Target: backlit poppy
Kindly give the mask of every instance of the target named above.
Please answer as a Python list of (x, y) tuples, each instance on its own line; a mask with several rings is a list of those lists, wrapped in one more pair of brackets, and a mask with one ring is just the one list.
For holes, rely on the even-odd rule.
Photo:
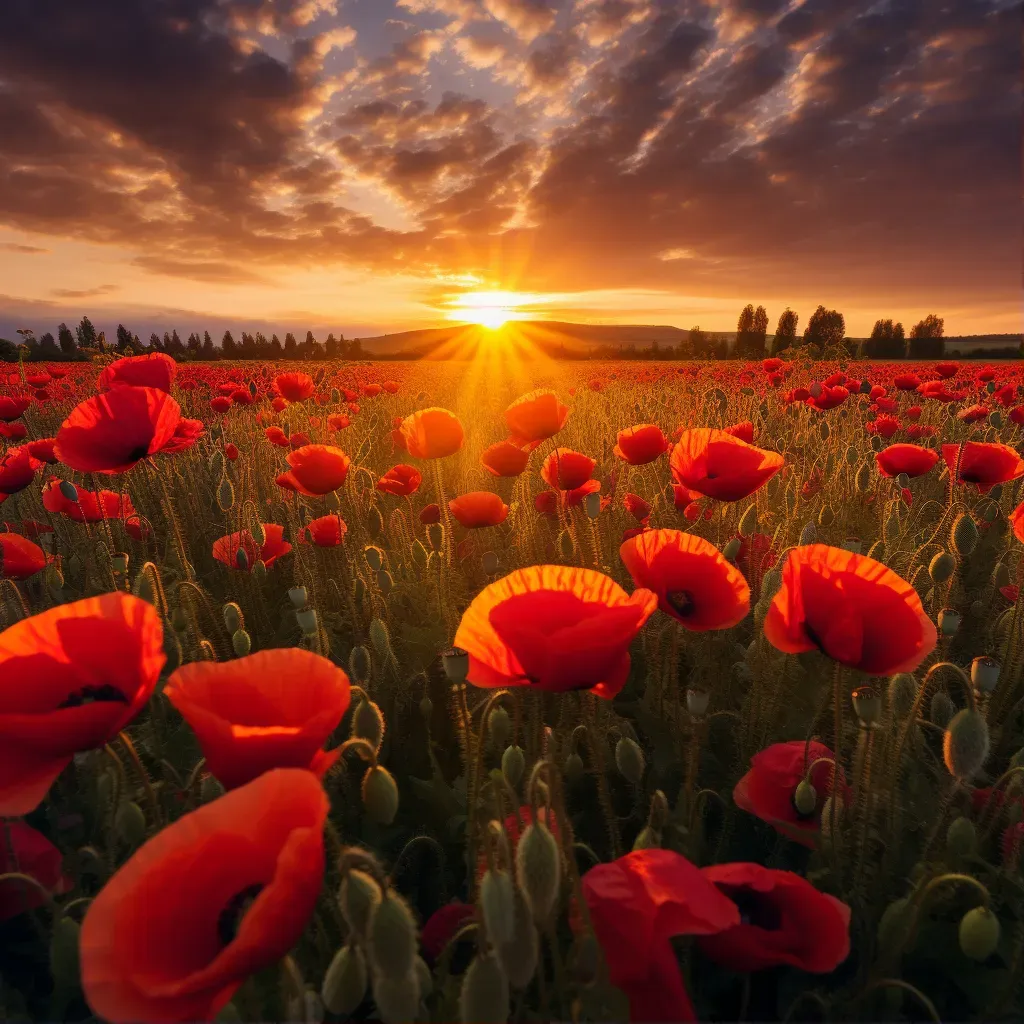
[(18, 493), (30, 485), (34, 479), (36, 471), (41, 467), (42, 463), (32, 456), (28, 446), (17, 448), (10, 448), (0, 458), (0, 492), (8, 495)]
[(631, 493), (626, 493), (623, 497), (623, 505), (627, 512), (632, 516), (640, 523), (645, 523), (651, 514), (652, 509), (651, 505), (638, 495)]
[(941, 378), (950, 378), (956, 375), (960, 368), (959, 364), (954, 362), (940, 362), (935, 365), (934, 370)]
[(987, 418), (989, 414), (989, 409), (985, 406), (981, 404), (976, 404), (968, 408), (961, 410), (957, 415), (957, 419), (963, 422), (970, 423), (975, 423)]
[(125, 472), (141, 460), (158, 452), (171, 441), (179, 424), (181, 413), (178, 403), (164, 391), (153, 388), (126, 386), (118, 386), (105, 393), (85, 400), (73, 410), (58, 431), (55, 452), (62, 463), (77, 471), (110, 474)]
[(54, 452), (54, 445), (57, 438), (43, 438), (28, 442), (24, 447), (28, 450), (32, 457), (43, 463), (53, 464), (59, 461)]
[(427, 525), (431, 525), (440, 522), (441, 518), (441, 513), (439, 505), (435, 503), (430, 503), (423, 508), (419, 514), (419, 519), (422, 524)]
[(529, 460), (529, 451), (507, 440), (498, 442), (485, 449), (481, 456), (481, 463), (492, 475), (500, 477), (515, 477), (519, 475), (525, 470)]
[(820, 411), (826, 411), (836, 408), (848, 399), (850, 392), (843, 386), (823, 386), (817, 397), (812, 396), (808, 398), (806, 404)]
[(91, 491), (76, 485), (76, 500), (72, 501), (66, 496), (61, 488), (62, 481), (52, 476), (42, 488), (42, 500), (44, 508), (48, 511), (63, 515), (75, 522), (99, 522), (105, 519), (126, 518), (136, 513), (129, 497), (109, 490)]
[[(590, 494), (600, 492), (602, 486), (600, 481), (595, 479), (586, 480), (580, 487), (560, 493), (566, 507), (576, 507), (582, 504), (583, 500)], [(610, 499), (602, 497), (600, 506), (602, 511), (607, 507)]]
[(656, 593), (660, 610), (676, 619), (686, 629), (698, 632), (728, 628), (740, 622), (750, 610), (750, 590), (740, 570), (728, 562), (714, 545), (696, 535), (670, 529), (648, 530), (626, 541), (620, 548), (620, 556), (636, 585)]
[(278, 486), (309, 496), (320, 496), (330, 493), (343, 485), (352, 462), (346, 453), (337, 447), (315, 444), (308, 444), (292, 450), (286, 458), (291, 469), (275, 478)]
[(951, 477), (956, 476), (956, 483), (973, 483), (980, 493), (987, 493), (995, 484), (1008, 482), (1024, 475), (1024, 460), (1013, 448), (1003, 444), (970, 441), (960, 445), (952, 444), (942, 444), (942, 456), (949, 469)]
[(400, 497), (409, 496), (418, 490), (422, 482), (422, 475), (418, 470), (411, 466), (404, 464), (398, 464), (390, 469), (377, 482), (376, 489), (384, 493), (388, 493)]
[[(258, 546), (247, 529), (227, 535), (215, 541), (212, 548), (212, 553), (214, 558), (231, 568), (251, 572), (257, 560), (261, 560), (268, 569), (278, 557), (288, 554), (291, 550), (291, 544), (283, 540), (283, 526), (271, 523), (263, 525), (265, 539), (262, 548)], [(244, 553), (243, 558), (238, 557), (239, 550)]]
[(821, 892), (801, 876), (792, 872), (767, 868), (755, 863), (726, 863), (703, 868), (703, 875), (724, 895), (734, 902), (742, 920), (731, 928), (698, 939), (699, 948), (715, 962), (731, 970), (745, 972), (783, 965), (789, 965), (810, 973), (830, 973), (846, 959), (850, 951), (850, 907), (832, 896)]
[(741, 916), (735, 903), (718, 890), (695, 865), (676, 852), (665, 849), (645, 849), (632, 852), (609, 863), (598, 864), (582, 877), (582, 889), (596, 936), (602, 948), (612, 984), (629, 997), (631, 1022), (697, 1021), (670, 939), (682, 935), (711, 935), (739, 925)]
[(28, 433), (27, 428), (24, 423), (18, 422), (0, 422), (0, 435), (11, 442), (17, 443), (25, 439)]
[(914, 671), (936, 646), (936, 629), (914, 588), (890, 569), (871, 558), (819, 543), (791, 549), (782, 573), (782, 585), (773, 600), (764, 622), (764, 635), (779, 651), (798, 653), (817, 649), (842, 664), (876, 676)]
[(596, 464), (594, 459), (566, 448), (556, 448), (544, 461), (540, 475), (547, 484), (557, 490), (570, 491), (581, 487), (590, 479)]
[(177, 454), (193, 447), (206, 430), (201, 420), (193, 419), (186, 419), (182, 418), (179, 422), (170, 440), (161, 449), (162, 454)]
[(347, 428), (351, 423), (349, 416), (342, 413), (334, 413), (327, 416), (327, 425), (330, 430), (335, 431)]
[(313, 520), (301, 531), (300, 538), (307, 543), (312, 543), (320, 547), (333, 547), (338, 545), (342, 542), (347, 531), (347, 525), (338, 515), (330, 514)]
[[(62, 852), (43, 835), (23, 821), (13, 819), (0, 823), (0, 874), (16, 872), (32, 877), (45, 889), (54, 894), (64, 893), (73, 888), (73, 880), (62, 871)], [(45, 902), (43, 894), (34, 886), (24, 884), (17, 880), (0, 882), (0, 923), (28, 910), (40, 906)]]
[(1024, 543), (1024, 501), (1009, 515), (1009, 521), (1012, 528), (1017, 539)]
[(278, 413), (282, 412), (283, 410), (287, 408), (288, 404), (287, 400), (281, 396), (277, 396), (271, 400), (271, 406), (274, 411)]
[(236, 461), (239, 456), (239, 450), (234, 443), (228, 442), (230, 443), (225, 444), (223, 449), (225, 457), (232, 462)]
[(382, 387), (388, 394), (396, 394), (399, 390), (399, 384), (394, 381), (384, 381)]
[(380, 385), (375, 383), (370, 383), (362, 386), (362, 394), (367, 397), (375, 397), (380, 394), (381, 390), (382, 390)]
[(657, 606), (657, 595), (639, 588), (630, 596), (609, 577), (594, 570), (541, 564), (518, 570), (481, 590), (464, 613), (453, 644), (470, 653), (469, 682), (482, 687), (533, 685), (550, 693), (589, 688), (599, 696), (611, 698), (623, 688), (630, 668), (629, 645)]
[(723, 431), (749, 444), (753, 444), (753, 437), (754, 429), (752, 421), (744, 421), (734, 425), (725, 427)]
[[(105, 745), (123, 728), (149, 700), (165, 660), (160, 616), (150, 603), (125, 593), (115, 592), (58, 606), (15, 623), (0, 635), (0, 816), (24, 815), (35, 809), (74, 754)], [(10, 535), (0, 534), (0, 544)]]
[(781, 369), (784, 365), (783, 361), (776, 357), (772, 357), (763, 360), (761, 365), (763, 370), (767, 373), (774, 373)]
[(82, 988), (89, 1006), (98, 1017), (116, 1024), (213, 1020), (248, 976), (278, 962), (300, 938), (314, 909), (324, 878), (323, 830), (330, 803), (316, 775), (300, 769), (276, 769), (194, 811), (155, 834), (112, 876), (90, 905), (82, 925), (80, 944)]
[(653, 424), (644, 424), (631, 427), (618, 432), (614, 454), (629, 464), (636, 466), (643, 465), (653, 462), (672, 446), (658, 426)]
[(520, 397), (507, 408), (504, 415), (507, 426), (514, 439), (525, 441), (543, 441), (553, 436), (563, 428), (570, 412), (569, 408), (561, 404), (553, 391), (536, 390)]
[(315, 390), (314, 382), (309, 375), (297, 372), (289, 372), (278, 375), (275, 379), (275, 388), (280, 396), (289, 402), (301, 402), (312, 396)]
[(874, 421), (867, 422), (867, 429), (869, 433), (876, 434), (887, 440), (892, 438), (901, 428), (901, 423), (898, 418), (890, 415), (883, 414), (877, 416)]
[(876, 462), (880, 473), (883, 477), (891, 478), (903, 473), (912, 478), (926, 474), (937, 464), (939, 456), (936, 451), (911, 444), (896, 444), (889, 446), (876, 454)]
[(119, 359), (106, 366), (98, 378), (98, 390), (105, 391), (117, 386), (130, 386), (152, 388), (169, 393), (178, 369), (175, 360), (165, 353), (153, 353), (137, 356), (130, 356)]
[(266, 428), (264, 432), (268, 440), (273, 444), (279, 447), (285, 448), (289, 447), (289, 439), (280, 426), (273, 425)]
[(683, 432), (677, 445), (673, 450), (670, 463), (674, 482), (705, 496), (728, 502), (739, 500), (750, 495), (782, 468), (784, 461), (782, 455), (760, 449), (722, 431), (708, 428), (698, 428)]
[(499, 495), (486, 491), (468, 492), (449, 501), (449, 509), (453, 517), (464, 527), (474, 529), (494, 526), (506, 521), (509, 509)]
[(915, 422), (920, 419), (923, 412), (922, 406), (916, 405), (910, 407), (905, 410), (904, 414), (907, 419)]
[(412, 457), (422, 459), (436, 459), (446, 457), (460, 450), (463, 444), (464, 434), (462, 425), (456, 416), (447, 410), (433, 407), (414, 412), (403, 421), (400, 432), (409, 453)]
[(21, 417), (31, 404), (31, 398), (23, 396), (0, 396), (0, 421), (9, 422), (13, 422)]
[(278, 648), (223, 662), (198, 661), (182, 666), (172, 674), (163, 692), (196, 733), (209, 771), (228, 789), (236, 788), (273, 768), (306, 768), (321, 776), (338, 759), (337, 751), (325, 752), (321, 749), (349, 707), (350, 685), (347, 674), (325, 657), (299, 648)]
[[(824, 804), (832, 789), (834, 755), (830, 749), (818, 741), (795, 740), (771, 745), (753, 756), (749, 770), (734, 786), (733, 798), (737, 807), (765, 821), (781, 834), (808, 847), (814, 848)], [(798, 786), (807, 777), (810, 768), (809, 780), (815, 792), (816, 801), (813, 808), (805, 813), (798, 810), (795, 803), (795, 793)], [(843, 793), (843, 776), (840, 768), (840, 786)]]
[(24, 580), (42, 570), (47, 565), (47, 556), (40, 547), (26, 537), (11, 533), (1, 533), (0, 538), (0, 578)]
[(295, 431), (290, 436), (288, 440), (289, 446), (293, 449), (301, 448), (311, 443), (309, 436), (305, 432), (299, 431)]
[(904, 391), (914, 391), (920, 386), (921, 382), (920, 378), (916, 374), (910, 373), (897, 375), (894, 379), (893, 382), (897, 389)]
[(1020, 426), (1024, 426), (1024, 404), (1011, 409), (1008, 415), (1010, 421), (1016, 425)]

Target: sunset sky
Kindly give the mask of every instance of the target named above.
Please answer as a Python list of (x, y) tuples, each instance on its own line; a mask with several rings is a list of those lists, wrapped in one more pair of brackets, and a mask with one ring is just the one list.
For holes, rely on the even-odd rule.
[(772, 325), (787, 304), (805, 320), (819, 302), (844, 311), (850, 336), (864, 336), (878, 316), (912, 323), (930, 311), (945, 317), (947, 334), (1020, 331), (1020, 17), (1016, 0), (460, 0), (1, 0), (0, 5), (0, 336), (23, 326), (42, 332), (87, 314), (109, 334), (120, 320), (134, 330), (307, 329), (363, 336), (451, 322), (474, 292), (505, 291), (519, 316), (732, 330), (745, 302), (764, 303)]

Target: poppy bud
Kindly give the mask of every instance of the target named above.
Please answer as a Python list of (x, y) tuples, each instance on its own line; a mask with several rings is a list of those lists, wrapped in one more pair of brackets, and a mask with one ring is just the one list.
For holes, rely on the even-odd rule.
[(969, 818), (960, 816), (951, 823), (946, 833), (946, 846), (949, 853), (956, 857), (967, 856), (975, 851), (977, 838), (975, 826)]
[(695, 718), (701, 718), (706, 714), (710, 698), (710, 694), (707, 690), (690, 687), (686, 690), (686, 698), (687, 708), (690, 715)]
[(990, 502), (983, 507), (982, 517), (985, 522), (990, 524), (996, 521), (999, 514), (999, 505), (995, 502)]
[(560, 555), (564, 560), (568, 561), (573, 558), (575, 551), (575, 544), (571, 535), (568, 530), (561, 530), (557, 539), (557, 543)]
[(883, 440), (879, 435), (876, 434), (871, 437), (870, 446), (876, 453), (881, 451), (884, 444)]
[(890, 956), (899, 950), (903, 949), (910, 936), (914, 915), (909, 898), (903, 897), (894, 901), (887, 906), (879, 921), (877, 932), (879, 951), (884, 957)]
[(377, 974), (373, 977), (372, 988), (373, 997), (378, 1015), (383, 1024), (407, 1024), (419, 1017), (421, 1000), (419, 980), (414, 967), (406, 976), (399, 978)]
[(427, 537), (433, 551), (441, 551), (444, 541), (444, 529), (441, 523), (431, 523), (427, 529)]
[(365, 740), (378, 752), (383, 738), (385, 726), (383, 715), (378, 705), (371, 701), (360, 699), (354, 708), (351, 724), (351, 737)]
[(868, 728), (874, 725), (881, 715), (881, 696), (873, 686), (861, 686), (854, 689), (852, 693), (852, 701), (854, 710), (862, 727)]
[(266, 532), (263, 524), (258, 519), (252, 526), (250, 533), (256, 545), (262, 548), (266, 541)]
[(393, 578), (388, 570), (381, 568), (377, 573), (377, 584), (384, 598), (388, 597), (394, 587), (394, 582)]
[(253, 566), (253, 576), (258, 580), (262, 582), (266, 577), (267, 573), (267, 568), (265, 563), (262, 559), (258, 559)]
[(546, 825), (538, 821), (527, 826), (521, 836), (516, 849), (516, 876), (534, 920), (539, 925), (547, 921), (558, 897), (561, 877), (561, 857), (557, 842)]
[(637, 835), (632, 847), (632, 851), (661, 848), (661, 835), (649, 825), (646, 825)]
[(757, 508), (756, 504), (751, 504), (745, 511), (739, 521), (738, 532), (740, 536), (745, 538), (751, 536), (757, 529), (758, 523)]
[(828, 422), (824, 420), (822, 420), (819, 425), (818, 432), (822, 441), (827, 441), (831, 432)]
[(370, 655), (365, 646), (360, 645), (353, 648), (350, 654), (348, 664), (350, 675), (355, 682), (361, 685), (367, 682), (370, 676), (371, 668)]
[(387, 626), (380, 618), (374, 618), (371, 622), (369, 628), (369, 635), (371, 643), (376, 653), (383, 659), (388, 658), (391, 654), (391, 643), (390, 634)]
[(978, 530), (972, 516), (966, 513), (962, 513), (955, 519), (951, 534), (951, 545), (956, 554), (962, 558), (970, 554), (974, 549), (978, 540)]
[(910, 483), (910, 478), (905, 472), (901, 472), (896, 476), (897, 485), (902, 489), (908, 488)]
[(983, 766), (989, 754), (989, 732), (986, 720), (980, 712), (970, 709), (964, 709), (957, 713), (946, 728), (943, 745), (943, 756), (947, 768), (954, 777), (961, 781), (972, 778)]
[(981, 694), (991, 693), (997, 686), (999, 679), (1001, 666), (997, 660), (989, 656), (980, 656), (973, 659), (971, 667), (971, 680), (976, 690)]
[(621, 774), (634, 785), (639, 785), (645, 769), (645, 759), (642, 751), (637, 743), (629, 737), (623, 737), (618, 740), (615, 749), (615, 762)]
[(365, 595), (365, 585), (363, 579), (357, 575), (355, 578), (353, 591), (355, 600), (357, 604), (361, 604)]
[(917, 695), (917, 683), (915, 677), (909, 673), (901, 673), (892, 677), (889, 683), (888, 690), (889, 703), (895, 717), (901, 718), (909, 714)]
[(988, 495), (991, 500), (998, 503), (1001, 499), (1003, 491), (1003, 483), (996, 483), (991, 489)]
[(937, 691), (931, 698), (929, 713), (929, 720), (938, 727), (945, 729), (956, 712), (955, 706), (949, 696), (943, 691)]
[(247, 571), (249, 566), (249, 559), (245, 550), (241, 548), (237, 548), (235, 555), (235, 563), (238, 568), (243, 571)]
[(209, 465), (212, 475), (220, 477), (224, 470), (224, 456), (222, 451), (218, 449), (214, 451), (209, 460)]
[(857, 471), (855, 478), (855, 484), (857, 491), (861, 494), (865, 494), (871, 489), (871, 472), (869, 464), (865, 462), (861, 464)]
[(442, 653), (442, 662), (446, 677), (450, 683), (457, 686), (463, 684), (467, 678), (469, 667), (469, 653), (461, 648), (453, 647)]
[(1001, 932), (1000, 919), (986, 906), (978, 906), (967, 912), (961, 920), (958, 931), (960, 948), (966, 957), (979, 962), (986, 960), (997, 948)]
[(501, 770), (506, 780), (513, 789), (517, 788), (525, 770), (525, 756), (522, 748), (516, 745), (510, 745), (504, 750), (501, 761)]
[(517, 884), (514, 888), (514, 914), (512, 936), (511, 940), (497, 947), (497, 952), (510, 983), (515, 989), (525, 989), (532, 979), (536, 970), (539, 954), (539, 942), (537, 929), (531, 917), (528, 904), (521, 888)]
[(301, 631), (305, 637), (309, 637), (316, 636), (318, 629), (318, 618), (316, 610), (312, 608), (305, 608), (295, 612), (295, 617)]
[(208, 803), (213, 801), (224, 795), (225, 790), (222, 784), (212, 775), (206, 775), (202, 780), (200, 786), (200, 798), (203, 803)]
[(146, 836), (146, 822), (144, 813), (137, 803), (125, 800), (120, 803), (114, 818), (114, 827), (116, 835), (127, 845), (134, 848), (141, 844)]
[(506, 871), (498, 869), (489, 869), (484, 873), (480, 886), (480, 908), (489, 941), (496, 946), (512, 941), (514, 926), (514, 905), (515, 887), (511, 875)]
[(792, 799), (794, 807), (799, 815), (806, 817), (812, 816), (817, 806), (818, 793), (812, 783), (806, 779), (802, 779), (798, 784), (794, 792)]
[[(45, 580), (48, 587), (52, 590), (60, 590), (64, 584), (64, 577), (56, 563), (52, 563), (46, 568)], [(143, 596), (136, 591), (145, 574), (140, 574), (133, 589), (134, 596)], [(153, 604), (152, 588), (150, 585), (149, 592), (150, 596), (146, 596), (142, 598)]]
[(780, 570), (773, 568), (763, 575), (762, 583), (761, 600), (770, 602), (778, 592), (782, 584), (782, 576)]
[(732, 538), (724, 547), (722, 553), (724, 558), (728, 561), (734, 563), (741, 549), (742, 541), (738, 538)]
[[(222, 607), (222, 615), (227, 631), (232, 634), (243, 627), (244, 621), (243, 615), (239, 606), (233, 602), (229, 602)], [(180, 626), (179, 631), (183, 631), (187, 627), (188, 623), (187, 617), (184, 618), (184, 624)], [(179, 608), (175, 611), (181, 611), (184, 617), (184, 610)]]
[(596, 520), (600, 514), (601, 508), (601, 498), (599, 493), (595, 492), (586, 495), (584, 499), (584, 508), (587, 516), (592, 520)]
[(376, 506), (372, 506), (368, 512), (366, 521), (367, 531), (370, 537), (375, 540), (384, 531), (384, 524), (381, 514)]
[(345, 921), (352, 933), (361, 939), (365, 938), (373, 912), (383, 899), (377, 882), (368, 873), (353, 869), (346, 872), (339, 889), (338, 902)]
[(78, 503), (78, 489), (72, 482), (64, 480), (60, 483), (59, 488), (61, 495), (68, 501)]
[(493, 952), (483, 955), (478, 954), (471, 963), (463, 979), (459, 997), (459, 1011), (462, 1024), (505, 1024), (511, 1012), (509, 980), (497, 956)]
[(411, 551), (413, 563), (417, 566), (421, 568), (426, 565), (428, 558), (428, 553), (421, 541), (417, 539), (413, 543)]
[(378, 903), (371, 916), (367, 936), (370, 957), (375, 971), (398, 983), (414, 970), (414, 960), (417, 953), (417, 929), (412, 913), (404, 899), (393, 890), (389, 890)]
[(940, 609), (937, 619), (937, 623), (940, 631), (944, 636), (952, 636), (959, 630), (962, 620), (962, 616), (957, 610), (949, 608)]
[(489, 713), (487, 721), (487, 731), (495, 749), (504, 748), (511, 734), (512, 728), (511, 718), (503, 706), (497, 705)]
[(245, 630), (240, 628), (233, 633), (231, 640), (233, 650), (236, 656), (240, 658), (245, 657), (251, 652), (251, 637)]
[(382, 565), (382, 551), (378, 548), (374, 546), (367, 546), (364, 550), (364, 556), (367, 563), (372, 570), (376, 571), (380, 569)]
[(486, 551), (482, 557), (482, 567), (484, 572), (489, 575), (495, 574), (498, 570), (499, 566), (498, 557), (496, 553), (492, 551)]
[(851, 445), (846, 449), (845, 457), (847, 464), (852, 467), (856, 464), (859, 458), (859, 453), (857, 448)]
[(73, 992), (78, 990), (80, 983), (79, 944), (81, 927), (74, 919), (64, 914), (55, 920), (49, 946), (50, 972), (57, 992)]
[(937, 584), (947, 581), (955, 570), (956, 566), (955, 559), (947, 552), (943, 551), (935, 555), (929, 564), (928, 571), (932, 582)]
[(235, 494), (233, 485), (230, 479), (226, 475), (221, 478), (218, 488), (217, 500), (219, 508), (225, 512), (229, 510), (233, 507), (235, 500)]
[(307, 604), (308, 596), (305, 586), (298, 586), (288, 589), (288, 598), (294, 609), (298, 610), (303, 608)]
[(818, 524), (825, 528), (831, 526), (834, 520), (834, 515), (830, 507), (826, 505), (823, 505), (819, 512), (818, 519)]
[(799, 546), (805, 546), (816, 543), (817, 538), (817, 530), (814, 522), (809, 522), (803, 528), (799, 540)]
[(570, 782), (574, 782), (581, 778), (584, 773), (585, 769), (583, 761), (581, 757), (578, 753), (574, 752), (568, 755), (564, 764), (563, 769), (564, 775)]
[(367, 769), (362, 779), (361, 792), (363, 805), (371, 820), (381, 825), (390, 825), (394, 819), (399, 803), (399, 793), (394, 779), (386, 769), (378, 764)]

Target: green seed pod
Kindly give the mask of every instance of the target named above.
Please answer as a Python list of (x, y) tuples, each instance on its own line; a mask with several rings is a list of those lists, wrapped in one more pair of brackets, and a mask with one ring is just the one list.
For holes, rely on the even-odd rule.
[(871, 469), (869, 464), (865, 462), (860, 465), (855, 476), (855, 485), (858, 493), (865, 494), (870, 490), (872, 482), (871, 477)]
[(830, 527), (834, 521), (834, 515), (830, 507), (826, 505), (823, 505), (818, 514), (818, 525), (824, 528)]
[(369, 629), (369, 635), (372, 646), (379, 657), (385, 658), (391, 655), (391, 640), (389, 631), (387, 626), (380, 618), (376, 618), (371, 621)]
[(132, 801), (125, 800), (119, 805), (114, 818), (114, 828), (118, 838), (127, 845), (134, 848), (141, 844), (145, 840), (147, 828), (145, 816), (138, 804)]
[(803, 528), (799, 540), (799, 546), (805, 546), (813, 544), (817, 541), (817, 530), (814, 522), (809, 522)]
[(890, 957), (903, 948), (910, 937), (914, 914), (909, 898), (904, 897), (894, 901), (887, 906), (879, 921), (877, 935), (879, 951), (883, 957)]
[(940, 552), (933, 557), (928, 568), (929, 575), (933, 583), (939, 584), (948, 580), (952, 575), (956, 567), (955, 559), (947, 552)]
[(951, 545), (956, 554), (962, 558), (968, 555), (974, 550), (979, 538), (977, 527), (972, 516), (966, 513), (962, 513), (955, 519), (951, 534)]
[(857, 447), (850, 445), (847, 449), (845, 455), (845, 459), (848, 465), (852, 467), (858, 462), (859, 454)]
[(218, 507), (225, 512), (231, 509), (235, 502), (235, 496), (234, 487), (230, 479), (226, 475), (221, 478), (218, 488), (217, 497)]
[(917, 683), (915, 677), (909, 673), (901, 673), (890, 678), (888, 689), (888, 700), (895, 718), (901, 719), (910, 713), (917, 695)]
[(561, 875), (561, 857), (557, 841), (543, 822), (534, 822), (527, 826), (522, 834), (516, 849), (516, 877), (535, 921), (539, 926), (547, 922), (559, 895)]
[(257, 519), (252, 525), (250, 529), (250, 534), (258, 547), (262, 548), (266, 541), (266, 532), (263, 523)]
[(394, 580), (388, 570), (382, 568), (377, 573), (377, 584), (384, 598), (388, 597), (394, 587)]
[(742, 546), (742, 542), (740, 538), (732, 538), (724, 547), (722, 553), (724, 558), (730, 562), (734, 562), (738, 556)]
[(252, 571), (255, 578), (261, 582), (266, 579), (267, 572), (267, 568), (265, 563), (262, 559), (258, 559), (255, 563)]
[(383, 553), (378, 547), (372, 546), (367, 546), (364, 550), (364, 557), (371, 570), (376, 571), (381, 569)]
[(68, 501), (78, 503), (78, 489), (71, 481), (64, 480), (59, 484), (59, 489), (62, 496)]
[(986, 960), (997, 948), (1001, 932), (1000, 920), (987, 906), (978, 906), (967, 912), (961, 920), (958, 931), (960, 948), (966, 957), (979, 962)]
[(355, 683), (362, 685), (369, 680), (371, 669), (370, 653), (365, 646), (360, 645), (353, 648), (350, 654), (348, 663), (349, 673)]
[(873, 435), (870, 442), (872, 450), (876, 452), (876, 453), (881, 451), (884, 445), (883, 439), (877, 435)]
[(373, 747), (375, 751), (379, 751), (385, 728), (384, 718), (380, 708), (375, 702), (359, 699), (353, 711), (351, 726), (351, 737), (365, 740)]
[(61, 915), (55, 920), (49, 946), (50, 972), (56, 989), (65, 993), (77, 991), (80, 985), (79, 946), (81, 926), (75, 920), (66, 915)]
[(813, 815), (817, 806), (818, 794), (813, 784), (806, 779), (802, 779), (798, 784), (793, 795), (793, 804), (799, 814), (807, 818)]
[(956, 712), (956, 708), (948, 694), (943, 691), (936, 691), (931, 698), (929, 713), (929, 719), (932, 724), (944, 729), (946, 728)]
[(561, 530), (557, 539), (557, 546), (561, 557), (567, 561), (571, 560), (575, 554), (575, 544), (571, 535), (568, 530)]
[(471, 963), (463, 979), (459, 997), (459, 1011), (462, 1024), (506, 1024), (511, 1013), (509, 980), (497, 956), (491, 953), (484, 955), (478, 954)]
[(828, 422), (824, 420), (822, 420), (819, 425), (818, 429), (819, 435), (822, 441), (827, 441), (830, 436), (831, 432)]
[(308, 602), (308, 593), (306, 587), (302, 586), (296, 586), (288, 590), (288, 597), (291, 604), (295, 610), (299, 610), (305, 607)]
[(525, 756), (522, 748), (516, 745), (510, 745), (504, 750), (501, 761), (501, 770), (506, 780), (513, 789), (517, 788), (525, 770)]
[(412, 561), (418, 567), (423, 568), (427, 563), (428, 557), (428, 553), (421, 541), (417, 539), (413, 542), (412, 549)]
[(744, 538), (748, 537), (757, 531), (758, 524), (757, 505), (752, 503), (744, 512), (739, 522), (738, 531), (739, 535)]
[(642, 751), (637, 743), (629, 737), (623, 737), (618, 740), (615, 749), (615, 760), (617, 768), (626, 779), (634, 785), (639, 785), (645, 769), (645, 759)]
[(368, 535), (374, 540), (384, 532), (384, 523), (380, 512), (376, 506), (372, 506), (367, 514), (366, 525)]
[(645, 825), (638, 834), (632, 846), (633, 851), (648, 849), (656, 849), (661, 847), (661, 835), (649, 825)]
[(213, 476), (219, 477), (224, 473), (225, 461), (224, 456), (222, 451), (218, 449), (212, 453), (208, 464)]
[(514, 889), (514, 915), (511, 941), (498, 946), (497, 953), (512, 986), (518, 990), (525, 989), (530, 983), (536, 971), (539, 957), (539, 938), (537, 930), (530, 913), (529, 906), (521, 889), (517, 885)]
[(382, 900), (381, 890), (376, 881), (368, 874), (360, 870), (350, 869), (343, 878), (339, 890), (338, 901), (343, 917), (351, 932), (360, 939), (365, 939), (373, 913)]
[(902, 489), (908, 488), (910, 484), (910, 477), (905, 472), (901, 472), (896, 477), (897, 485)]
[(431, 523), (427, 529), (427, 535), (428, 541), (433, 551), (437, 552), (442, 550), (444, 542), (444, 529), (441, 523)]
[(225, 626), (229, 633), (233, 633), (244, 627), (244, 619), (243, 614), (239, 606), (233, 602), (229, 602), (222, 607), (222, 615)]
[(584, 510), (589, 519), (593, 521), (597, 519), (601, 510), (601, 501), (600, 494), (595, 492), (591, 494), (587, 494), (584, 499)]
[(493, 945), (500, 945), (511, 941), (513, 937), (514, 921), (514, 904), (515, 886), (511, 875), (506, 871), (498, 869), (487, 869), (480, 882), (479, 904), (488, 939)]
[(332, 1015), (347, 1016), (354, 1012), (365, 997), (368, 981), (368, 974), (364, 955), (357, 945), (345, 945), (336, 953), (325, 974), (321, 988), (321, 996), (325, 1007)]
[(944, 738), (943, 749), (944, 760), (947, 768), (954, 777), (962, 781), (970, 779), (980, 771), (988, 756), (990, 743), (988, 726), (984, 715), (977, 710), (965, 709), (957, 713), (948, 725)]
[(295, 612), (296, 621), (301, 631), (305, 637), (311, 637), (316, 636), (318, 629), (318, 616), (316, 610), (312, 608), (306, 608)]
[(235, 553), (235, 561), (236, 567), (242, 571), (248, 571), (249, 567), (249, 558), (246, 552), (243, 548), (238, 548)]
[(952, 821), (946, 833), (946, 847), (948, 852), (955, 857), (962, 857), (970, 855), (975, 851), (977, 843), (976, 829), (972, 821), (968, 817), (960, 816)]
[(232, 635), (231, 641), (233, 650), (237, 658), (241, 658), (245, 657), (251, 652), (251, 636), (243, 629), (238, 629)]
[(203, 803), (208, 803), (213, 801), (224, 795), (225, 790), (222, 784), (212, 775), (207, 775), (201, 780), (200, 791), (200, 798)]
[(370, 960), (376, 972), (398, 983), (414, 971), (414, 961), (417, 954), (417, 930), (414, 917), (405, 900), (393, 890), (389, 890), (377, 905), (370, 920), (367, 938)]
[(403, 978), (389, 977), (379, 973), (374, 975), (372, 985), (373, 996), (379, 1018), (385, 1024), (408, 1024), (419, 1016), (421, 999), (418, 974), (414, 966)]

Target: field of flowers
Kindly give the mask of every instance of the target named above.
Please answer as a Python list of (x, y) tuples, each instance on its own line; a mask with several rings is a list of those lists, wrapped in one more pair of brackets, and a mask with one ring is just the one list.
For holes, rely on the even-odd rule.
[(797, 352), (761, 363), (548, 363), (499, 371), (471, 363), (179, 364), (161, 353), (97, 365), (10, 368), (0, 384), (0, 1019), (42, 1021), (674, 1021), (1019, 1020), (1024, 1018), (1024, 413), (1024, 365), (812, 362)]

